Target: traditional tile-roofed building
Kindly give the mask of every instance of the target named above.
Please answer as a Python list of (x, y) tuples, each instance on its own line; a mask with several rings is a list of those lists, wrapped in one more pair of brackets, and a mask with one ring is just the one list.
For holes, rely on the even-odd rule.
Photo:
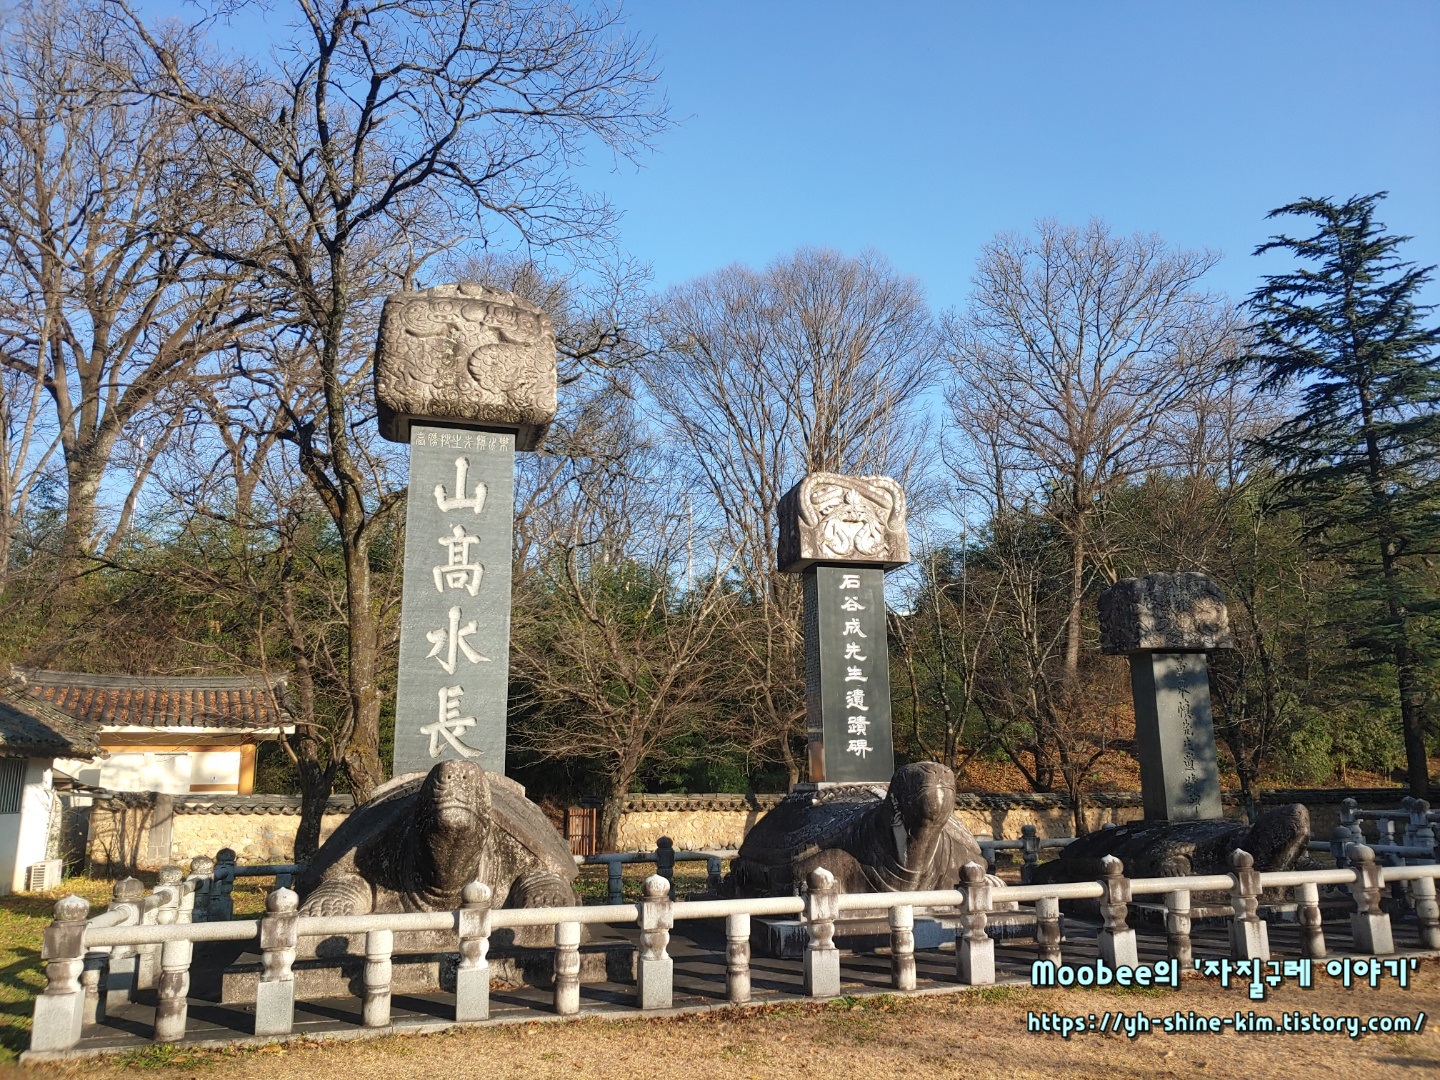
[(21, 668), (16, 673), (31, 700), (98, 729), (99, 744), (108, 755), (100, 764), (77, 763), (73, 772), (63, 760), (57, 767), (85, 783), (114, 790), (151, 790), (181, 794), (196, 792), (248, 794), (253, 790), (256, 752), (259, 742), (294, 731), (294, 721), (285, 707), (285, 680), (258, 676), (163, 677), (159, 676), (100, 675)]
[(20, 679), (0, 677), (0, 895), (32, 887), (51, 887), (58, 882), (60, 870), (55, 841), (60, 810), (54, 788), (54, 764), (56, 757), (84, 763), (104, 755), (99, 740), (100, 724), (70, 714), (30, 695)]

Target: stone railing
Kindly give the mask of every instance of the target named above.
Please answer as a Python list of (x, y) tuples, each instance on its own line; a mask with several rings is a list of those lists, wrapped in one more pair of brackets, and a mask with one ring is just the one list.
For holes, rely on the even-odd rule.
[(263, 919), (196, 923), (192, 918), (199, 883), (168, 867), (151, 898), (134, 897), (135, 887), (92, 920), (87, 901), (72, 895), (59, 901), (44, 940), (47, 986), (36, 1002), (28, 1061), (63, 1055), (77, 1046), (84, 1022), (104, 1016), (108, 998), (139, 986), (138, 966), (127, 966), (128, 958), (160, 950), (153, 1032), (155, 1042), (180, 1042), (186, 1035), (190, 959), (194, 943), (204, 941), (256, 942), (263, 958), (252, 1033), (261, 1037), (285, 1037), (293, 1031), (296, 999), (293, 967), (300, 938), (364, 934), (362, 1029), (385, 1029), (390, 1025), (392, 955), (396, 931), (454, 931), (459, 938), (454, 1023), (482, 1022), (490, 1017), (489, 938), (499, 928), (554, 926), (552, 1010), (565, 1017), (580, 1010), (580, 943), (584, 924), (632, 925), (640, 932), (634, 1006), (645, 1011), (671, 1008), (674, 968), (667, 947), (676, 920), (724, 919), (727, 1001), (738, 1005), (750, 1001), (750, 921), (755, 916), (799, 915), (808, 940), (803, 959), (803, 992), (814, 999), (840, 994), (840, 953), (834, 942), (837, 918), (847, 911), (887, 911), (891, 942), (891, 984), (898, 992), (916, 989), (914, 923), (916, 908), (956, 907), (961, 913), (953, 979), (962, 986), (995, 983), (995, 943), (985, 930), (998, 902), (1033, 905), (1037, 961), (1061, 961), (1061, 901), (1096, 900), (1099, 907), (1098, 957), (1112, 967), (1138, 964), (1136, 933), (1127, 922), (1129, 904), (1143, 896), (1164, 898), (1168, 954), (1184, 967), (1191, 964), (1191, 893), (1226, 891), (1230, 897), (1229, 952), (1237, 960), (1268, 960), (1268, 930), (1259, 915), (1265, 889), (1294, 889), (1303, 955), (1324, 958), (1327, 949), (1319, 896), (1322, 885), (1348, 888), (1354, 909), (1349, 921), (1354, 951), (1365, 956), (1395, 953), (1391, 919), (1380, 903), (1384, 886), (1409, 882), (1423, 949), (1440, 949), (1440, 907), (1435, 900), (1440, 864), (1383, 867), (1365, 845), (1352, 845), (1344, 868), (1261, 874), (1244, 850), (1232, 853), (1230, 874), (1128, 880), (1118, 859), (1106, 858), (1100, 880), (995, 888), (979, 864), (968, 863), (955, 890), (859, 894), (841, 893), (828, 870), (813, 871), (802, 896), (673, 902), (670, 882), (656, 873), (645, 880), (639, 903), (532, 909), (493, 909), (489, 887), (471, 882), (456, 911), (327, 917), (299, 916), (297, 894), (285, 887), (270, 892)]
[(622, 875), (624, 866), (635, 864), (655, 864), (657, 875), (670, 882), (670, 894), (673, 898), (674, 866), (681, 862), (704, 861), (707, 865), (707, 880), (706, 893), (711, 896), (718, 896), (725, 860), (734, 858), (738, 853), (733, 850), (696, 851), (676, 851), (670, 837), (661, 836), (654, 852), (608, 853), (573, 857), (578, 865), (607, 865), (607, 899), (610, 904), (620, 904), (623, 898)]

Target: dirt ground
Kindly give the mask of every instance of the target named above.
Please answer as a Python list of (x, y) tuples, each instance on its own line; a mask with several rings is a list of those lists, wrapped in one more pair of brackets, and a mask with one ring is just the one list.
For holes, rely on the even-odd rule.
[[(1255, 1077), (1321, 1074), (1376, 1077), (1440, 1071), (1440, 961), (1424, 961), (1408, 987), (1346, 988), (1321, 973), (1309, 991), (1288, 985), (1270, 991), (1266, 1002), (1249, 1002), (1245, 987), (1187, 976), (1180, 990), (1038, 990), (1008, 987), (916, 998), (843, 999), (824, 1005), (795, 1004), (649, 1020), (541, 1022), (327, 1044), (295, 1043), (252, 1050), (206, 1051), (164, 1048), (111, 1058), (16, 1070), (33, 1080), (100, 1080), (143, 1072), (160, 1078), (330, 1080), (529, 1077), (599, 1078), (664, 1076), (666, 1080), (824, 1076), (836, 1078), (906, 1076), (1180, 1076)], [(1278, 1018), (1286, 1011), (1361, 1016), (1427, 1014), (1421, 1034), (1366, 1034), (1355, 1040), (1344, 1034), (1168, 1034), (1155, 1030), (1130, 1039), (1120, 1034), (1085, 1033), (1068, 1037), (1027, 1031), (1030, 1011), (1079, 1016), (1142, 1010), (1153, 1018), (1180, 1012), (1229, 1016), (1250, 1011)]]

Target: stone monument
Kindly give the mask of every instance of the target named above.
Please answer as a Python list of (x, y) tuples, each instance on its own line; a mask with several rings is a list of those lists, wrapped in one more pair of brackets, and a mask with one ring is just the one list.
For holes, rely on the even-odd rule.
[[(778, 568), (801, 575), (807, 688), (809, 782), (798, 785), (748, 832), (723, 889), (740, 896), (790, 895), (800, 890), (813, 872), (824, 871), (840, 893), (954, 888), (966, 861), (984, 862), (979, 846), (954, 815), (956, 778), (948, 767), (929, 761), (894, 768), (883, 573), (910, 561), (903, 489), (889, 477), (814, 473), (784, 495), (779, 506)], [(805, 929), (797, 920), (758, 918), (752, 922), (752, 943), (767, 956), (799, 956), (805, 944)], [(852, 912), (837, 925), (837, 938), (851, 949), (889, 941), (883, 912)], [(916, 947), (931, 947), (954, 937), (954, 924), (928, 917), (915, 920)]]
[(1207, 652), (1234, 647), (1223, 593), (1212, 579), (1201, 573), (1160, 573), (1120, 580), (1100, 595), (1101, 651), (1129, 656), (1145, 819), (1156, 821), (1215, 820), (1223, 817), (1214, 729), (1209, 690)]
[[(504, 776), (507, 709), (514, 452), (534, 449), (557, 410), (555, 340), (549, 319), (539, 308), (513, 295), (464, 283), (390, 296), (383, 309), (373, 369), (381, 435), (411, 446), (392, 779), (325, 841), (297, 883), (303, 915), (324, 915), (456, 910), (473, 883), (494, 907), (567, 906), (578, 902), (572, 886), (577, 871), (567, 845), (519, 785)], [(433, 987), (456, 944), (454, 931), (397, 935), (396, 948), (410, 953), (411, 987)], [(332, 959), (355, 965), (364, 961), (364, 935), (309, 942), (301, 948), (300, 965)], [(497, 947), (549, 946), (553, 935), (547, 926), (497, 933)], [(330, 972), (316, 967), (315, 987), (334, 991)], [(612, 959), (597, 952), (600, 975)]]
[(888, 650), (883, 582), (884, 572), (910, 562), (904, 493), (899, 484), (887, 477), (815, 473), (806, 477), (783, 497), (779, 506), (778, 569), (802, 576), (810, 784), (887, 782), (894, 770), (889, 687)]
[[(1160, 573), (1120, 580), (1099, 596), (1102, 652), (1129, 657), (1145, 820), (1095, 832), (1068, 845), (1057, 859), (1036, 869), (1035, 883), (1088, 880), (1101, 876), (1105, 857), (1120, 857), (1129, 877), (1228, 873), (1230, 854), (1240, 848), (1253, 855), (1255, 867), (1266, 872), (1290, 869), (1307, 858), (1310, 824), (1307, 809), (1299, 803), (1277, 807), (1260, 816), (1253, 825), (1224, 819), (1208, 679), (1207, 652), (1234, 646), (1224, 596), (1214, 580), (1201, 573)], [(1223, 902), (1224, 897), (1197, 894), (1197, 903)]]
[(555, 335), (545, 312), (516, 296), (475, 285), (460, 284), (397, 294), (385, 301), (373, 371), (381, 435), (411, 445), (393, 766), (394, 776), (427, 770), (438, 761), (455, 758), (476, 760), (491, 773), (504, 774), (513, 517), (514, 452), (535, 449), (557, 410)]

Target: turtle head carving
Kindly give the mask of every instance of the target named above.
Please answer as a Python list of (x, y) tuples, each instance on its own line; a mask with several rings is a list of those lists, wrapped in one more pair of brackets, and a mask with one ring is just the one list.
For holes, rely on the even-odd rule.
[(411, 856), (418, 874), (415, 880), (433, 900), (441, 896), (458, 896), (464, 885), (473, 880), (489, 843), (492, 829), (491, 796), (484, 770), (478, 763), (466, 759), (440, 762), (429, 772), (419, 790), (410, 832)]
[(912, 837), (927, 830), (942, 827), (953, 818), (955, 807), (955, 779), (952, 771), (935, 762), (919, 762), (901, 766), (894, 774), (890, 783), (888, 798), (893, 805), (895, 815), (907, 834)]
[(1301, 803), (1279, 806), (1260, 814), (1244, 839), (1243, 846), (1254, 857), (1256, 867), (1263, 870), (1288, 868), (1307, 853), (1310, 834), (1309, 810)]

